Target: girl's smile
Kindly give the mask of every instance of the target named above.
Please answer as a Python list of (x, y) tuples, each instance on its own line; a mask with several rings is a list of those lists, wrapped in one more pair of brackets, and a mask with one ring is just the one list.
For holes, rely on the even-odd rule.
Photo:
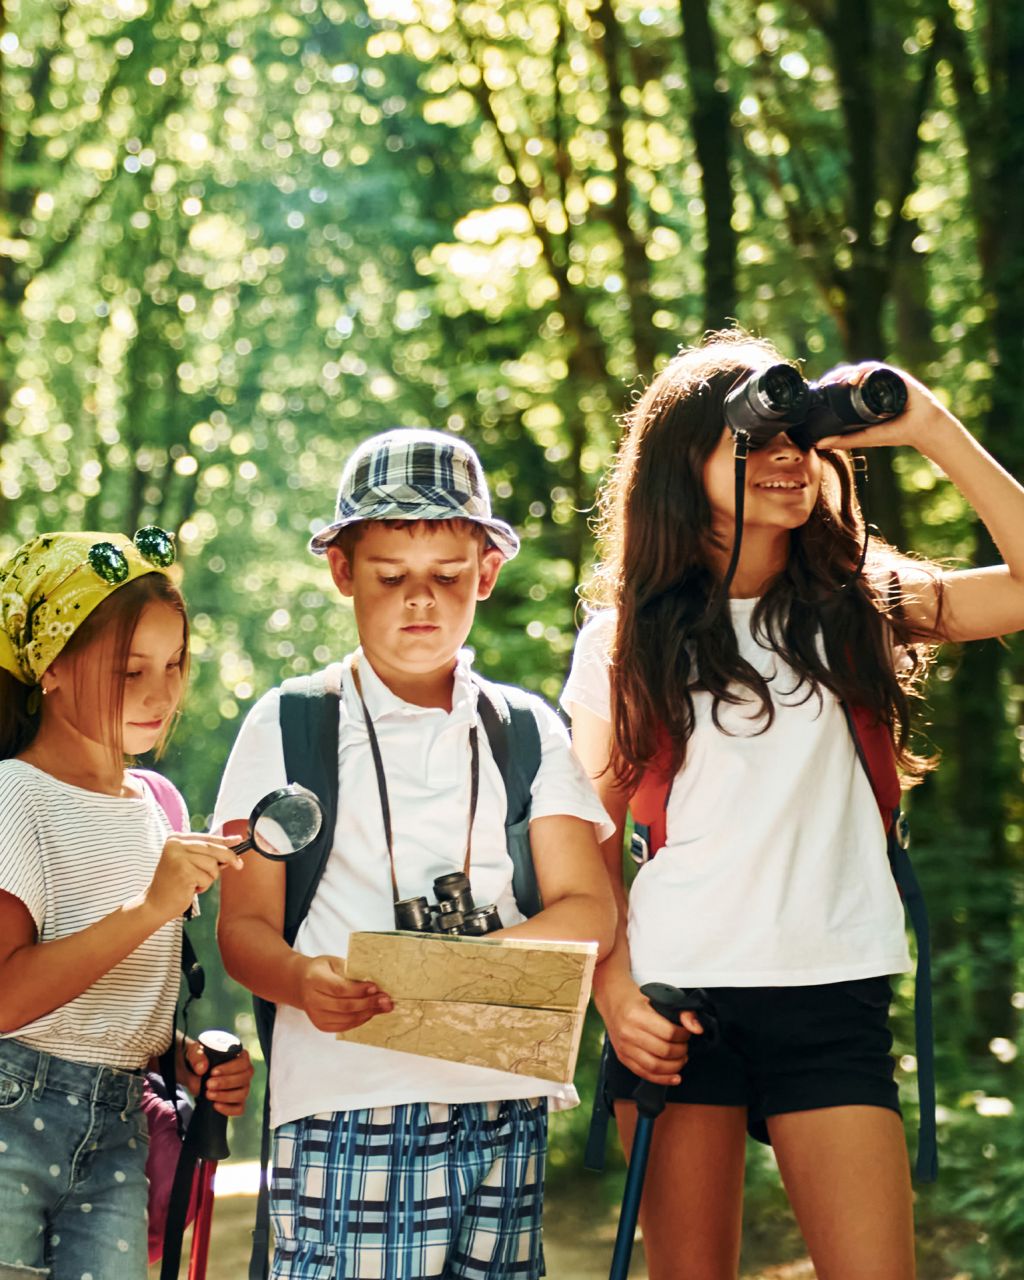
[[(780, 531), (787, 531), (800, 526), (808, 519), (817, 500), (821, 477), (821, 462), (816, 450), (803, 451), (781, 432), (762, 448), (750, 453), (747, 462), (744, 526), (752, 529), (761, 526)], [(706, 462), (704, 470), (704, 488), (712, 510), (714, 528), (731, 543), (735, 512), (735, 464), (732, 433), (726, 428), (718, 444)]]
[(807, 488), (807, 480), (782, 476), (775, 478), (770, 478), (758, 481), (752, 486), (757, 489), (775, 491), (782, 493), (800, 493)]

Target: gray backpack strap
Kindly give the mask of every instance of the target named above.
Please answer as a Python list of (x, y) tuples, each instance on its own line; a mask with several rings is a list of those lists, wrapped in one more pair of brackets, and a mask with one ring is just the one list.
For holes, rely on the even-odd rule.
[(474, 674), (473, 678), (478, 690), (478, 710), (491, 750), (504, 784), (507, 799), (506, 830), (507, 849), (513, 864), (513, 892), (520, 911), (527, 917), (537, 914), (542, 908), (529, 839), (529, 824), (533, 782), (540, 765), (541, 755), (540, 734), (529, 694), (513, 686), (495, 684)]

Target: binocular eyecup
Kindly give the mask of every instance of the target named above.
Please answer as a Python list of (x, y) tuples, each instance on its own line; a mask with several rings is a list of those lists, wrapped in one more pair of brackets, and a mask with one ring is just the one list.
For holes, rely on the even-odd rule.
[(761, 449), (782, 431), (804, 452), (825, 437), (855, 432), (898, 416), (905, 409), (908, 397), (906, 385), (900, 374), (888, 366), (876, 364), (837, 367), (822, 381), (808, 384), (793, 366), (781, 363), (747, 376), (727, 396), (724, 403), (725, 421), (734, 436), (744, 432), (748, 450)]
[(482, 936), (503, 927), (496, 905), (475, 906), (469, 879), (464, 873), (456, 872), (437, 877), (432, 884), (436, 902), (430, 903), (425, 895), (395, 902), (395, 929), (453, 936)]

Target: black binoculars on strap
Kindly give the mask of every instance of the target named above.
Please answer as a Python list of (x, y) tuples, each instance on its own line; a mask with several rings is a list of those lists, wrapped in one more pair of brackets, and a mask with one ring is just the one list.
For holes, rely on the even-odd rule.
[(855, 432), (898, 416), (904, 410), (908, 398), (906, 385), (900, 374), (888, 366), (876, 364), (837, 367), (820, 382), (807, 383), (797, 369), (783, 362), (750, 374), (729, 393), (724, 402), (725, 423), (737, 438), (744, 432), (747, 450), (760, 449), (782, 431), (804, 452), (825, 437)]
[(397, 901), (394, 905), (396, 929), (408, 931), (441, 933), (446, 935), (481, 936), (502, 928), (502, 923), (495, 904), (477, 906), (473, 899), (469, 878), (464, 873), (456, 872), (437, 877), (433, 885), (436, 902), (430, 904), (425, 896)]

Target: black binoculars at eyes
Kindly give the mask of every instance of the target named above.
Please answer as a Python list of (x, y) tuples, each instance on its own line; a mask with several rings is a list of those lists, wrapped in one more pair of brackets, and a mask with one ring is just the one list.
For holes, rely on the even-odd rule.
[(883, 365), (839, 366), (827, 380), (809, 384), (792, 365), (780, 363), (747, 377), (729, 393), (724, 402), (725, 421), (735, 437), (745, 432), (747, 449), (758, 450), (783, 431), (804, 452), (826, 437), (850, 433), (896, 417), (904, 410), (908, 397), (905, 381), (895, 370)]
[(429, 903), (425, 895), (395, 902), (395, 927), (401, 930), (467, 936), (480, 936), (502, 928), (502, 923), (496, 905), (475, 906), (468, 877), (463, 873), (455, 872), (436, 878), (433, 884), (436, 903)]

